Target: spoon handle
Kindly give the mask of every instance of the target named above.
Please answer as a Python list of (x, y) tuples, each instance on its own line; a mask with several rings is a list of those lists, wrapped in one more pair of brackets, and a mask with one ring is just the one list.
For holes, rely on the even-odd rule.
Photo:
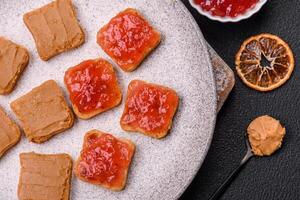
[[(216, 200), (220, 198), (225, 190), (231, 183), (236, 176), (247, 162), (253, 155), (250, 148), (248, 148), (247, 152), (243, 159), (241, 160), (240, 164), (236, 168), (227, 178), (224, 182), (213, 194), (209, 199), (210, 200)], [(248, 147), (248, 144), (247, 145)]]

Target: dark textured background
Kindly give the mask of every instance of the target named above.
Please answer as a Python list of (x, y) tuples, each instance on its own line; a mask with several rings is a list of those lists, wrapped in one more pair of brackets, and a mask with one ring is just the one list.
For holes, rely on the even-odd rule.
[(236, 85), (224, 106), (218, 116), (217, 123), (212, 144), (203, 165), (192, 183), (182, 197), (181, 200), (206, 200), (217, 189), (227, 176), (238, 164), (245, 153), (246, 149), (244, 141), (244, 134), (247, 126), (255, 116), (266, 114), (273, 116), (281, 121), (286, 125), (287, 133), (282, 148), (271, 157), (257, 158), (252, 158), (224, 194), (221, 199), (232, 200), (300, 200), (300, 125), (299, 121), (300, 117), (300, 70), (298, 65), (300, 52), (300, 0), (269, 0), (268, 2), (259, 13), (247, 20), (237, 23), (229, 23), (225, 24), (212, 21), (199, 14), (189, 5), (188, 0), (182, 0), (185, 4), (197, 21), (206, 39), (228, 64), (234, 70), (234, 56), (243, 40), (252, 35), (266, 32), (276, 34), (289, 43), (294, 53), (296, 64), (294, 72), (290, 80), (282, 87), (274, 91), (266, 93), (261, 93), (250, 89), (243, 84), (236, 75)]

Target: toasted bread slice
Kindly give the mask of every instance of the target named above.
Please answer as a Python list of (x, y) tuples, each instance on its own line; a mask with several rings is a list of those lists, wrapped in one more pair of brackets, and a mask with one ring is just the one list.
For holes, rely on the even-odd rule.
[[(75, 164), (74, 174), (81, 180), (93, 184), (98, 185), (103, 187), (114, 191), (118, 191), (123, 190), (126, 184), (128, 172), (133, 155), (135, 150), (135, 146), (130, 140), (121, 138), (116, 138), (109, 134), (96, 130), (92, 130), (87, 132), (85, 136), (81, 153)], [(117, 172), (110, 174), (113, 177), (118, 177), (108, 181), (104, 178), (102, 174), (111, 173), (106, 171), (104, 172), (93, 172), (96, 173), (100, 173), (101, 178), (97, 179), (95, 177), (91, 179), (83, 175), (88, 170), (85, 166), (90, 165), (84, 161), (84, 156), (86, 151), (94, 150), (92, 149), (97, 148), (101, 148), (101, 146), (96, 144), (98, 139), (102, 137), (106, 137), (106, 136), (115, 141), (122, 144), (124, 146), (121, 148), (125, 148), (128, 153), (126, 160), (128, 159), (124, 165), (122, 169), (120, 162), (116, 164), (114, 158), (109, 158), (113, 160), (111, 164), (118, 167)], [(117, 151), (116, 146), (113, 146), (114, 152), (121, 153)], [(81, 168), (81, 163), (83, 163), (85, 168)], [(106, 151), (105, 149), (102, 149), (101, 152)], [(93, 174), (88, 174), (93, 176)], [(125, 162), (123, 159), (122, 162)]]
[[(97, 35), (97, 42), (106, 53), (120, 66), (123, 71), (129, 72), (135, 70), (141, 63), (150, 52), (157, 47), (161, 40), (161, 36), (159, 32), (149, 24), (145, 18), (135, 9), (129, 8), (121, 12), (111, 19), (109, 23), (100, 29)], [(133, 24), (132, 26), (128, 26), (127, 24)], [(123, 37), (118, 37), (121, 35)]]
[(56, 0), (42, 7), (27, 13), (23, 17), (24, 22), (27, 27), (33, 36), (39, 55), (42, 60), (46, 61), (58, 54), (69, 50), (77, 47), (84, 43), (85, 37), (84, 33), (77, 20), (75, 11), (72, 4), (72, 0)]
[(0, 107), (0, 151), (0, 159), (3, 155), (3, 154), (11, 148), (18, 143), (21, 137), (21, 133), (19, 128), (15, 122), (9, 118), (9, 117), (5, 112), (1, 106)]
[(16, 85), (17, 81), (28, 64), (29, 60), (29, 53), (28, 53), (27, 49), (20, 45), (16, 44), (9, 40), (4, 38), (5, 37), (0, 37), (0, 94), (8, 94), (12, 92)]
[(36, 199), (51, 200), (57, 199), (62, 200), (68, 200), (70, 195), (71, 180), (72, 174), (72, 158), (67, 154), (39, 154), (33, 152), (29, 153), (20, 153), (20, 160), (21, 168), (18, 189), (18, 196), (20, 200)]
[(78, 109), (76, 105), (72, 103), (72, 107), (74, 112), (77, 116), (79, 118), (85, 120), (92, 118), (97, 115), (101, 113), (107, 111), (105, 110), (99, 111), (101, 110), (94, 111), (87, 113), (81, 113)]
[(74, 111), (77, 116), (82, 119), (88, 119), (93, 117), (101, 113), (111, 109), (119, 105), (122, 99), (122, 95), (113, 66), (107, 61), (101, 58), (96, 59), (84, 61), (77, 65), (68, 69), (65, 73), (64, 81), (69, 93), (70, 98), (72, 105)]
[(55, 135), (73, 126), (74, 118), (73, 114), (71, 110), (68, 106), (65, 100), (62, 92), (60, 88), (57, 83), (53, 80), (48, 80), (39, 86), (31, 90), (30, 92), (14, 101), (11, 103), (11, 107), (14, 112), (17, 116), (20, 121), (25, 133), (26, 137), (31, 141), (37, 143), (41, 143), (46, 141)]
[(173, 89), (163, 86), (139, 80), (132, 80), (128, 86), (127, 96), (125, 104), (125, 108), (120, 121), (120, 124), (123, 130), (134, 132), (139, 132), (144, 134), (148, 136), (160, 139), (166, 136), (171, 128), (173, 118), (177, 110), (179, 102), (179, 97)]

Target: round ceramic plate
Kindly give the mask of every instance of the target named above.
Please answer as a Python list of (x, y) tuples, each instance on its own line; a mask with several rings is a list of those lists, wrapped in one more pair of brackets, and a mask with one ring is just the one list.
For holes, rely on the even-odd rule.
[(0, 10), (0, 34), (28, 48), (31, 55), (29, 64), (18, 83), (16, 89), (9, 96), (0, 96), (0, 103), (13, 118), (15, 118), (9, 107), (9, 103), (21, 96), (48, 79), (55, 79), (67, 94), (63, 82), (64, 73), (66, 69), (79, 63), (84, 60), (102, 57), (111, 60), (96, 43), (96, 35), (98, 30), (119, 12), (128, 7), (137, 8), (162, 34), (162, 42), (137, 70), (131, 73), (126, 73), (114, 64), (122, 91), (125, 97), (128, 83), (135, 78), (167, 86), (176, 90), (180, 97), (179, 109), (175, 116), (170, 134), (164, 139), (158, 140), (136, 133), (127, 133), (120, 128), (119, 121), (124, 105), (124, 98), (121, 105), (90, 120), (76, 120), (73, 128), (58, 135), (43, 144), (38, 145), (30, 142), (23, 136), (20, 142), (0, 160), (0, 199), (17, 199), (17, 192), (19, 168), (19, 153), (23, 152), (52, 153), (69, 153), (75, 161), (81, 150), (84, 134), (91, 129), (97, 129), (114, 134), (116, 136), (130, 139), (135, 143), (137, 148), (129, 173), (126, 188), (120, 192), (114, 192), (80, 181), (76, 177), (72, 177), (71, 200), (118, 199), (169, 200), (176, 199), (181, 195), (193, 178), (204, 160), (212, 138), (216, 116), (216, 97), (215, 86), (212, 69), (203, 37), (196, 23), (190, 14), (180, 1), (172, 0), (79, 0), (73, 0), (80, 23), (86, 35), (86, 42), (79, 48), (59, 55), (46, 62), (42, 61), (38, 56), (32, 36), (25, 26), (22, 19), (24, 13), (46, 4), (50, 0), (2, 0)]

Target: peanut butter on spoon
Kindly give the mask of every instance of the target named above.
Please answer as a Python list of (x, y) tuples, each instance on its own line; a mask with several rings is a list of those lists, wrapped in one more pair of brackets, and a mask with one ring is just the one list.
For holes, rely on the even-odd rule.
[(284, 136), (286, 132), (286, 129), (281, 125), (279, 121), (267, 115), (265, 115), (257, 118), (250, 123), (247, 130), (251, 147), (253, 154), (257, 155), (258, 156), (269, 156), (272, 154), (281, 147), (282, 141)]
[(257, 118), (253, 120), (250, 124), (247, 129), (249, 140), (246, 139), (247, 151), (244, 157), (236, 168), (227, 178), (224, 182), (212, 195), (208, 200), (218, 200), (222, 195), (225, 190), (230, 184), (235, 177), (240, 171), (245, 164), (254, 156), (269, 156), (281, 147), (282, 141), (284, 136), (287, 130), (281, 125), (279, 121), (269, 116), (265, 115)]

